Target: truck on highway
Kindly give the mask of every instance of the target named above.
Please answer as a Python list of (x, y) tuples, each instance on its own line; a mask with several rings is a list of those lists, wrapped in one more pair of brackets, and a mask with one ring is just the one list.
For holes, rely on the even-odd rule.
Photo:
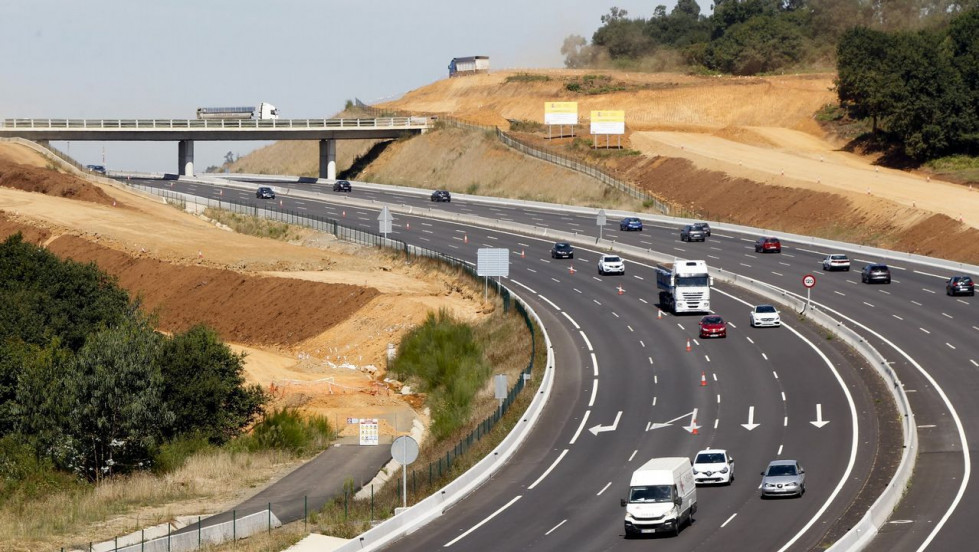
[(261, 120), (274, 119), (278, 118), (277, 109), (272, 105), (264, 102), (257, 106), (221, 107), (202, 107), (197, 109), (197, 119), (252, 119), (256, 117)]
[(661, 308), (674, 313), (701, 312), (710, 312), (710, 287), (712, 283), (712, 279), (709, 275), (706, 262), (702, 260), (681, 260), (677, 259), (670, 263), (659, 263), (656, 268), (657, 286), (660, 290), (659, 299)]
[(621, 499), (621, 505), (626, 508), (624, 523), (626, 537), (656, 533), (667, 533), (677, 536), (684, 525), (689, 524), (697, 510), (697, 491), (690, 461), (685, 457), (662, 457), (649, 460), (635, 471), (631, 476), (628, 499)]

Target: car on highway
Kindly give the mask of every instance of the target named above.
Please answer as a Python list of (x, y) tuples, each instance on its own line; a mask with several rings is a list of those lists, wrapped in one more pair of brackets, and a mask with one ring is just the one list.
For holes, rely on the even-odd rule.
[(756, 306), (750, 311), (749, 322), (751, 327), (780, 327), (780, 312), (772, 305), (762, 304)]
[(707, 237), (711, 237), (711, 228), (709, 224), (705, 222), (696, 222), (691, 225), (703, 231)]
[(762, 253), (781, 253), (781, 244), (779, 239), (775, 237), (759, 237), (755, 243), (755, 252)]
[(275, 199), (276, 196), (274, 191), (271, 187), (265, 186), (260, 186), (256, 192), (256, 198), (265, 199)]
[(760, 473), (763, 477), (760, 485), (761, 497), (765, 498), (775, 496), (793, 496), (802, 497), (805, 492), (805, 471), (797, 460), (775, 460), (770, 462), (766, 470)]
[(721, 316), (714, 314), (710, 314), (702, 317), (699, 323), (699, 336), (702, 338), (711, 338), (713, 337), (726, 338), (726, 324)]
[(861, 270), (861, 282), (869, 284), (874, 283), (878, 283), (891, 284), (891, 275), (889, 267), (884, 264), (868, 264)]
[(99, 165), (89, 164), (91, 165), (86, 165), (86, 169), (91, 172), (97, 173), (105, 175), (107, 171), (103, 165)]
[(451, 195), (449, 191), (445, 190), (435, 190), (431, 195), (431, 201), (436, 202), (451, 202)]
[(850, 261), (846, 254), (830, 254), (825, 257), (822, 262), (823, 271), (834, 271), (839, 270), (846, 271), (850, 271)]
[(619, 225), (620, 231), (643, 231), (643, 224), (641, 220), (637, 217), (626, 217), (621, 220)]
[(624, 261), (619, 256), (610, 254), (603, 254), (598, 263), (598, 272), (600, 275), (611, 274), (619, 274), (624, 275), (625, 271)]
[(346, 180), (339, 180), (334, 183), (333, 187), (333, 191), (338, 192), (351, 192), (352, 190), (350, 182)]
[(685, 225), (680, 232), (680, 240), (689, 242), (694, 241), (706, 241), (707, 234), (704, 230), (693, 225)]
[(574, 255), (574, 248), (570, 243), (564, 242), (556, 242), (551, 249), (551, 258), (564, 258), (573, 259)]
[(965, 295), (974, 296), (974, 282), (970, 276), (966, 275), (959, 275), (957, 276), (952, 276), (946, 283), (946, 292), (948, 296), (961, 295)]
[(699, 450), (693, 461), (693, 471), (695, 484), (720, 484), (729, 485), (735, 480), (734, 467), (734, 458), (730, 456), (725, 449), (712, 449)]

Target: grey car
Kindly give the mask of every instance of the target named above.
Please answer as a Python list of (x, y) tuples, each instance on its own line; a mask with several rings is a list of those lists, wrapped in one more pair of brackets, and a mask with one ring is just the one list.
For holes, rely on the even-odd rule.
[(701, 228), (699, 228), (695, 225), (685, 225), (680, 232), (680, 240), (689, 242), (694, 241), (706, 241), (707, 233)]
[(760, 487), (762, 498), (777, 496), (793, 496), (802, 497), (805, 492), (805, 471), (797, 460), (776, 460), (770, 462), (766, 470), (760, 474), (763, 476)]

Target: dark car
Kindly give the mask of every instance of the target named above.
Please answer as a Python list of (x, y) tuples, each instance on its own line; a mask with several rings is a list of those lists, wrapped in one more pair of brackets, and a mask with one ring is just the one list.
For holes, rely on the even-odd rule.
[(775, 237), (760, 237), (755, 243), (755, 252), (762, 253), (781, 253), (781, 244), (779, 239)]
[(721, 316), (712, 314), (704, 316), (699, 323), (700, 329), (699, 334), (701, 338), (717, 337), (726, 338), (726, 324)]
[(437, 190), (432, 193), (431, 197), (431, 201), (436, 202), (451, 202), (451, 197), (450, 192), (446, 190)]
[(640, 218), (634, 217), (626, 217), (620, 221), (620, 231), (643, 231), (643, 224)]
[(711, 228), (708, 223), (704, 222), (696, 222), (691, 225), (701, 230), (705, 233), (707, 237), (711, 237)]
[(333, 186), (333, 191), (338, 192), (351, 192), (352, 190), (351, 186), (349, 181), (343, 180), (337, 180)]
[(106, 170), (104, 166), (102, 165), (88, 165), (87, 164), (86, 169), (92, 172), (101, 174), (105, 175), (106, 174)]
[(861, 279), (862, 283), (878, 283), (891, 284), (891, 274), (888, 266), (883, 264), (869, 264), (864, 267), (861, 272)]
[(556, 242), (551, 249), (551, 258), (567, 258), (572, 259), (574, 256), (574, 249), (571, 244), (564, 242)]
[(262, 186), (257, 189), (256, 194), (256, 198), (265, 199), (275, 199), (276, 196), (274, 190), (270, 187), (266, 186)]
[(974, 282), (970, 276), (966, 275), (952, 276), (946, 283), (946, 293), (951, 296), (956, 295), (967, 295), (974, 296)]
[(685, 225), (680, 232), (680, 237), (681, 241), (706, 241), (707, 234), (704, 230), (693, 225)]

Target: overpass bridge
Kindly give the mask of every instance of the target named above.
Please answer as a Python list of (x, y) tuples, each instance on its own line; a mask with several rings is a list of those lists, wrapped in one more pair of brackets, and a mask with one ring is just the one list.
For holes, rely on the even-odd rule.
[(319, 140), (319, 178), (336, 179), (336, 139), (395, 139), (403, 136), (423, 133), (432, 127), (432, 120), (424, 117), (381, 117), (366, 119), (161, 119), (0, 119), (0, 137), (10, 138), (15, 137), (36, 141), (178, 141), (178, 175), (194, 175), (194, 141)]

